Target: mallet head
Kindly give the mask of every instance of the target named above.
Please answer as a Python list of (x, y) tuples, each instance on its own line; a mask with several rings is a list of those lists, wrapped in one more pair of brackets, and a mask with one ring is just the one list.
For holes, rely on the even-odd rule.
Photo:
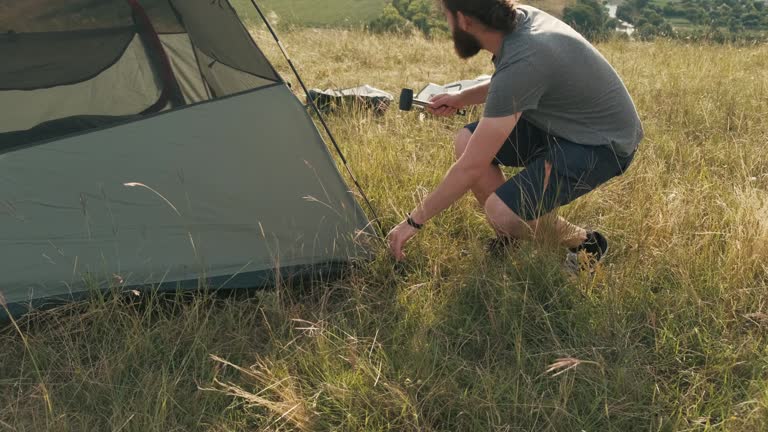
[[(430, 102), (419, 100), (414, 97), (414, 90), (405, 88), (401, 90), (399, 105), (399, 109), (403, 111), (411, 111), (414, 106), (425, 107), (430, 106)], [(467, 110), (461, 110), (457, 111), (459, 115), (465, 115)]]
[(414, 97), (414, 90), (405, 88), (407, 89), (402, 89), (400, 96), (400, 110), (407, 111), (411, 111), (414, 106), (425, 107), (430, 105), (429, 102), (419, 100)]
[(406, 88), (401, 90), (399, 105), (399, 109), (403, 111), (410, 111), (413, 109), (414, 91)]

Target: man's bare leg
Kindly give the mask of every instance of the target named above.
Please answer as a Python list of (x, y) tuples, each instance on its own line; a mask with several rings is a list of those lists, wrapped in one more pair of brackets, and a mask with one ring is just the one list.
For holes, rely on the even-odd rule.
[(506, 236), (524, 240), (534, 240), (542, 242), (561, 245), (570, 248), (576, 248), (588, 239), (586, 230), (571, 223), (553, 212), (533, 221), (525, 221), (512, 211), (496, 194), (492, 192), (485, 204), (485, 211), (490, 223), (499, 234)]
[(587, 231), (583, 228), (571, 223), (554, 212), (533, 221), (528, 221), (527, 223), (536, 238), (549, 243), (561, 245), (568, 248), (575, 248), (582, 244), (587, 238)]
[[(504, 175), (499, 167), (495, 165), (489, 165), (488, 169), (483, 174), (479, 179), (471, 188), (471, 190), (482, 208), (489, 196), (497, 190), (506, 180)], [(463, 154), (473, 133), (464, 127), (457, 134), (454, 142), (456, 159), (458, 160)]]
[[(471, 188), (472, 191), (481, 207), (485, 210), (491, 225), (499, 236), (525, 240), (538, 239), (544, 241), (555, 242), (569, 248), (579, 247), (587, 238), (586, 230), (571, 223), (553, 212), (536, 220), (525, 222), (510, 209), (497, 197), (498, 202), (488, 203), (488, 199), (506, 180), (500, 168), (494, 165), (490, 165), (487, 170)], [(464, 128), (457, 133), (455, 141), (455, 151), (457, 159), (464, 153), (472, 135), (468, 129)], [(495, 223), (488, 214), (488, 204), (491, 204), (494, 214), (501, 223)], [(545, 182), (545, 189), (548, 185), (551, 169), (548, 164)], [(500, 204), (504, 208), (499, 208)]]

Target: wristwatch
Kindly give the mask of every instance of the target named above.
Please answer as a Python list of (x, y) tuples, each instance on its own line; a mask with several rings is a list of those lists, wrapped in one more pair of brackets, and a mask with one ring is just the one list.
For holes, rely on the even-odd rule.
[(409, 213), (406, 220), (408, 225), (418, 230), (422, 229), (423, 225), (424, 224), (419, 224), (415, 222), (411, 216), (411, 214)]

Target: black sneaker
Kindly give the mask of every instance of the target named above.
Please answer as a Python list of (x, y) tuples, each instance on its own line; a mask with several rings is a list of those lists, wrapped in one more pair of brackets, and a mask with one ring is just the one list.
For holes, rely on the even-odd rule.
[(497, 256), (503, 254), (507, 252), (511, 249), (516, 248), (518, 244), (518, 240), (512, 237), (502, 236), (498, 236), (489, 240), (486, 244), (485, 249), (488, 254)]
[(588, 231), (586, 240), (579, 246), (575, 248), (571, 248), (567, 254), (565, 264), (568, 270), (574, 273), (582, 271), (594, 272), (598, 264), (604, 258), (608, 251), (608, 242), (604, 235), (596, 231)]

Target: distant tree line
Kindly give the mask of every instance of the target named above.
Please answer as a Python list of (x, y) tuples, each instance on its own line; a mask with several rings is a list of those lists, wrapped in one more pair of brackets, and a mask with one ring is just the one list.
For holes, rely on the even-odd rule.
[(678, 2), (670, 2), (663, 6), (651, 3), (647, 0), (628, 0), (617, 8), (617, 17), (628, 22), (640, 24), (647, 16), (654, 13), (669, 18), (683, 18), (696, 25), (727, 28), (733, 31), (748, 29), (768, 29), (768, 9), (764, 1), (760, 0), (682, 0)]
[(606, 8), (603, 3), (597, 0), (579, 0), (574, 4), (564, 8), (562, 20), (568, 24), (587, 38), (591, 40), (602, 40), (612, 36), (619, 23), (616, 19), (610, 18)]
[[(651, 40), (657, 37), (664, 37), (697, 41), (730, 42), (728, 43), (744, 42), (748, 43), (768, 41), (768, 7), (763, 0), (690, 0), (670, 1), (662, 6), (647, 0), (626, 0), (617, 8), (616, 15), (617, 19), (610, 19), (605, 4), (602, 0), (578, 0), (575, 4), (565, 7), (563, 14), (563, 20), (590, 40), (601, 40), (616, 36), (615, 32), (620, 20), (633, 25), (636, 31), (633, 35), (642, 40)], [(675, 29), (669, 20), (676, 19), (691, 23)]]
[[(670, 1), (662, 6), (649, 0), (625, 0), (617, 9), (615, 18), (610, 18), (604, 0), (579, 0), (564, 8), (561, 19), (593, 42), (616, 37), (616, 29), (622, 21), (633, 25), (636, 31), (633, 36), (643, 40), (650, 40), (660, 37), (720, 42), (768, 42), (768, 7), (764, 0), (690, 0)], [(367, 24), (368, 29), (373, 32), (423, 33), (427, 37), (443, 36), (449, 33), (448, 27), (434, 0), (393, 0), (385, 6), (381, 15)], [(690, 25), (674, 28), (669, 21), (674, 19), (688, 21)]]
[(429, 37), (434, 36), (440, 36), (448, 34), (449, 30), (444, 18), (435, 6), (435, 0), (393, 0), (386, 5), (381, 15), (368, 24), (368, 30), (378, 33), (385, 32), (412, 33), (417, 30)]
[[(619, 19), (634, 24), (641, 38), (651, 38), (655, 36), (670, 36), (686, 38), (708, 38), (722, 41), (765, 37), (764, 32), (768, 31), (768, 8), (763, 0), (682, 0), (678, 2), (669, 2), (662, 6), (646, 0), (628, 0), (618, 6), (616, 15)], [(674, 31), (667, 20), (677, 18), (690, 22), (690, 29), (681, 28)]]
[[(381, 15), (368, 24), (368, 30), (377, 33), (388, 32), (405, 33), (409, 34), (418, 31), (427, 36), (439, 36), (448, 34), (449, 30), (444, 18), (436, 6), (435, 0), (393, 0), (385, 6)], [(591, 40), (600, 40), (609, 37), (617, 26), (618, 20), (609, 18), (605, 5), (597, 0), (578, 0), (576, 4), (565, 8), (563, 16), (563, 20), (572, 26)]]

